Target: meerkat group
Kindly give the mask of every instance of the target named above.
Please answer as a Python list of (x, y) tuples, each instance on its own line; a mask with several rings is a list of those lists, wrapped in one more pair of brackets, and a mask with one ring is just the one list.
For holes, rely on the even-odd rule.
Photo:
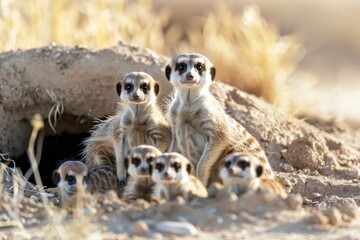
[[(209, 89), (216, 74), (216, 69), (209, 59), (198, 53), (176, 55), (165, 69), (165, 75), (174, 88), (175, 94), (166, 112), (161, 111), (156, 99), (160, 89), (159, 85), (148, 73), (136, 72), (127, 74), (117, 83), (116, 88), (120, 100), (119, 111), (113, 116), (97, 125), (85, 143), (84, 157), (86, 166), (81, 169), (92, 169), (98, 166), (106, 166), (115, 172), (117, 186), (125, 186), (122, 194), (124, 200), (129, 201), (141, 198), (150, 201), (154, 198), (172, 200), (179, 196), (188, 199), (192, 196), (207, 197), (207, 189), (213, 182), (222, 182), (225, 187), (238, 195), (243, 193), (260, 189), (266, 189), (278, 195), (285, 196), (285, 191), (276, 179), (264, 151), (256, 139), (241, 125), (228, 115), (217, 99), (210, 93)], [(58, 172), (61, 179), (59, 185), (63, 192), (74, 192), (73, 185), (66, 181), (66, 175), (60, 166)], [(77, 175), (91, 177), (87, 170)], [(91, 181), (84, 182), (91, 185)]]

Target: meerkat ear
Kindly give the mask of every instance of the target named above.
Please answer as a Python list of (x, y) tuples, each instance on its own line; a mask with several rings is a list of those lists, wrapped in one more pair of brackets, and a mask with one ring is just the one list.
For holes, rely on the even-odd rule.
[(210, 69), (211, 79), (214, 80), (216, 75), (216, 70), (214, 66), (213, 65)]
[(256, 171), (257, 177), (260, 177), (262, 175), (263, 171), (263, 167), (260, 165), (256, 167)]
[(154, 91), (156, 96), (159, 94), (160, 88), (158, 83), (155, 83), (154, 87)]
[(121, 95), (121, 91), (122, 87), (120, 82), (119, 81), (116, 85), (116, 90), (119, 97)]
[(165, 74), (167, 79), (170, 81), (171, 69), (170, 65), (167, 65), (165, 69)]
[(59, 181), (60, 183), (61, 178), (59, 173), (58, 170), (55, 170), (52, 174), (52, 180), (54, 184), (58, 185)]
[(189, 173), (187, 174), (191, 174), (192, 167), (190, 163), (189, 162), (186, 166), (186, 171)]

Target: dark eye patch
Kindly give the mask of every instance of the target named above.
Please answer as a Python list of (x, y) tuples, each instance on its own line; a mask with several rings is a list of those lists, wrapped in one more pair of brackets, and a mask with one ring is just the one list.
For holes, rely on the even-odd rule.
[(239, 167), (244, 170), (246, 168), (250, 166), (249, 162), (245, 161), (239, 161), (238, 164)]
[(126, 83), (124, 89), (125, 87), (125, 89), (129, 94), (133, 89), (134, 88), (133, 84), (129, 83)]
[(161, 163), (157, 163), (155, 166), (155, 167), (160, 173), (164, 168), (164, 164)]
[(205, 67), (204, 64), (200, 63), (196, 63), (198, 64), (195, 64), (195, 67), (198, 72), (200, 72), (204, 71)]
[(66, 175), (65, 177), (65, 181), (67, 181), (69, 185), (72, 185), (76, 183), (76, 179), (75, 176), (71, 175)]
[(172, 166), (175, 170), (176, 172), (180, 172), (179, 171), (181, 168), (181, 164), (176, 162), (177, 163), (172, 164)]
[(185, 70), (186, 72), (187, 66), (185, 63), (177, 63), (175, 69), (175, 70), (179, 71), (180, 74), (184, 72)]
[(140, 165), (141, 164), (141, 160), (140, 159), (135, 157), (135, 158), (132, 159), (132, 165), (133, 163), (136, 167)]
[(150, 88), (149, 84), (143, 83), (145, 84), (141, 84), (140, 88), (146, 95), (150, 89)]
[(226, 161), (228, 162), (225, 162), (224, 166), (227, 168), (229, 168), (231, 165), (231, 161)]

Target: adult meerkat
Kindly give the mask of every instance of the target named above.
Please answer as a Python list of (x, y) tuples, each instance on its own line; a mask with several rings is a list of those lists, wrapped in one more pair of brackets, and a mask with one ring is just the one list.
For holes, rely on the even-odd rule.
[(246, 153), (233, 153), (226, 158), (224, 163), (220, 171), (219, 175), (223, 182), (225, 188), (239, 196), (240, 195), (247, 192), (253, 192), (259, 189), (271, 192), (271, 193), (279, 195), (283, 198), (287, 198), (287, 193), (280, 183), (274, 179), (260, 178), (263, 173), (263, 166), (258, 158), (250, 154)]
[(66, 202), (74, 195), (79, 191), (79, 187), (84, 191), (86, 190), (92, 193), (98, 192), (103, 193), (107, 191), (112, 190), (116, 191), (119, 196), (121, 195), (121, 188), (117, 179), (115, 169), (110, 166), (106, 165), (98, 166), (90, 169), (83, 163), (79, 161), (65, 161), (53, 174), (53, 179), (54, 183), (58, 185), (59, 190), (62, 202)]
[[(169, 124), (156, 102), (157, 96), (159, 92), (159, 85), (149, 74), (142, 72), (133, 72), (124, 76), (122, 80), (117, 83), (116, 89), (121, 101), (121, 113), (106, 122), (93, 132), (94, 140), (99, 136), (102, 141), (97, 141), (100, 143), (92, 145), (92, 149), (86, 151), (90, 153), (87, 157), (87, 164), (91, 166), (95, 165), (104, 164), (115, 165), (118, 179), (122, 182), (125, 182), (127, 176), (124, 162), (131, 149), (136, 146), (143, 144), (155, 146), (162, 151), (168, 150), (171, 138), (171, 132)], [(111, 159), (107, 158), (102, 158), (96, 153), (103, 151), (99, 148), (107, 149), (103, 155), (113, 155), (115, 162)], [(88, 144), (93, 142), (91, 138), (87, 140)]]
[(127, 171), (130, 177), (125, 188), (123, 199), (126, 201), (130, 201), (138, 199), (144, 199), (150, 201), (153, 199), (154, 195), (155, 182), (151, 179), (150, 170), (150, 166), (154, 159), (162, 153), (158, 149), (152, 146), (146, 145), (142, 145), (132, 149), (126, 160)]
[(271, 168), (264, 152), (255, 138), (243, 127), (228, 115), (215, 97), (209, 91), (210, 86), (215, 77), (216, 70), (210, 60), (201, 54), (193, 53), (189, 54), (182, 54), (175, 57), (165, 70), (166, 76), (175, 89), (175, 96), (170, 105), (169, 110), (170, 120), (172, 131), (172, 142), (169, 151), (179, 152), (189, 159), (196, 167), (196, 174), (203, 184), (207, 186), (212, 182), (218, 180), (218, 174), (219, 168), (225, 157), (232, 152), (245, 151), (250, 152), (259, 158), (264, 168), (264, 176), (274, 178), (274, 174)]
[(185, 158), (185, 157), (178, 153), (164, 153), (159, 156), (152, 162), (151, 167), (151, 176), (152, 180), (156, 183), (155, 191), (157, 199), (164, 199), (168, 201), (174, 200), (176, 197), (180, 196), (187, 200), (192, 197), (195, 196), (206, 198), (208, 195), (206, 188), (204, 186), (195, 176), (191, 175), (192, 166), (189, 160)]

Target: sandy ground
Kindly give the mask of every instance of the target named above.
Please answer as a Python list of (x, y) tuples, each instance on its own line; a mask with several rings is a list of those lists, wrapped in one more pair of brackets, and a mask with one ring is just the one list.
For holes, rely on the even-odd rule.
[[(42, 204), (39, 189), (29, 185), (22, 185), (20, 179), (14, 182), (10, 170), (2, 178), (2, 193), (0, 199), (0, 239), (72, 239), (76, 238), (109, 239), (125, 239), (131, 237), (155, 238), (238, 239), (360, 239), (360, 184), (360, 144), (359, 131), (349, 127), (342, 123), (315, 119), (298, 119), (279, 111), (257, 98), (240, 91), (230, 86), (214, 82), (213, 92), (231, 116), (245, 126), (259, 141), (265, 150), (270, 162), (278, 177), (291, 195), (286, 200), (264, 193), (259, 193), (244, 195), (239, 198), (222, 190), (220, 186), (215, 186), (209, 189), (210, 195), (209, 199), (196, 199), (190, 202), (179, 199), (174, 202), (156, 204), (140, 201), (130, 204), (122, 202), (112, 193), (100, 196), (80, 196), (76, 204), (65, 208), (57, 208), (58, 198), (50, 197), (50, 205)], [(25, 123), (21, 132), (17, 128), (18, 124), (30, 119), (33, 114), (38, 112), (46, 117), (54, 102), (59, 101), (64, 105), (64, 113), (73, 116), (58, 124), (58, 129), (76, 131), (79, 123), (74, 120), (80, 117), (101, 117), (112, 112), (115, 104), (109, 109), (102, 107), (115, 100), (114, 82), (117, 76), (137, 68), (147, 70), (157, 77), (163, 90), (163, 100), (169, 86), (161, 70), (168, 59), (147, 50), (122, 45), (117, 48), (98, 51), (77, 48), (71, 49), (55, 47), (12, 53), (1, 54), (2, 66), (0, 73), (1, 79), (6, 79), (4, 87), (0, 89), (0, 111), (2, 115), (1, 125), (0, 150), (5, 153), (3, 146), (14, 141), (14, 135), (9, 134), (8, 128), (18, 132), (19, 141), (26, 142), (25, 130), (29, 128)], [(39, 81), (58, 98), (54, 100), (44, 91), (39, 89)], [(35, 72), (41, 63), (47, 64), (47, 72)], [(23, 53), (28, 61), (25, 69), (24, 61), (19, 63), (17, 57), (23, 58)], [(67, 92), (69, 83), (78, 85)], [(13, 148), (20, 154), (24, 147)], [(11, 94), (11, 86), (17, 91), (17, 95)], [(28, 100), (19, 103), (19, 95)], [(108, 65), (96, 65), (104, 62), (112, 62)], [(56, 77), (46, 81), (46, 75)], [(120, 65), (117, 69), (115, 62)]]

